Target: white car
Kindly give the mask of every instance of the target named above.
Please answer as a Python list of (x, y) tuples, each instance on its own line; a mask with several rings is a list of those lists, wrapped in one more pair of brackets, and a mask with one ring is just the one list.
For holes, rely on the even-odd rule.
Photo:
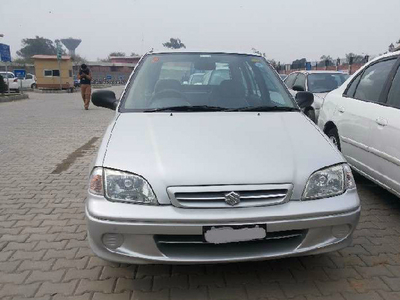
[(350, 165), (358, 172), (400, 197), (400, 67), (400, 51), (379, 57), (368, 63), (343, 84), (340, 88), (328, 94), (321, 110), (318, 125), (326, 133), (330, 139), (342, 152)]
[(314, 101), (311, 107), (303, 112), (314, 122), (317, 122), (319, 116), (319, 112), (325, 98), (328, 93), (342, 85), (346, 81), (349, 76), (345, 73), (336, 71), (301, 71), (297, 72), (294, 72), (285, 78), (285, 83), (294, 96), (298, 91), (308, 91), (314, 94)]
[(10, 91), (19, 92), (20, 88), (20, 83), (17, 77), (11, 72), (0, 72), (0, 74), (3, 78), (5, 83), (9, 86)]
[(22, 88), (27, 89), (32, 89), (36, 88), (36, 79), (35, 75), (31, 74), (32, 73), (27, 73), (25, 77), (26, 78), (21, 79), (22, 81)]

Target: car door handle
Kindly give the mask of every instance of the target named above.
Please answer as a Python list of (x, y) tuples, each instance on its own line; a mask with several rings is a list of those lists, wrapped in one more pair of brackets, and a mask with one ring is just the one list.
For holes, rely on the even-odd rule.
[(342, 107), (338, 107), (338, 111), (341, 113), (344, 113), (345, 111), (346, 110)]
[(385, 119), (381, 118), (377, 118), (376, 121), (377, 124), (381, 126), (386, 126), (388, 125), (388, 121)]

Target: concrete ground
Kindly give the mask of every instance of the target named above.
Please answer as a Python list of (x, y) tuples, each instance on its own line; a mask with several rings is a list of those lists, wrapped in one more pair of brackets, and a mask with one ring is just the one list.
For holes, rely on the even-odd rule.
[[(241, 263), (218, 265), (171, 266), (165, 265), (129, 265), (109, 263), (94, 256), (88, 245), (84, 215), (84, 201), (88, 167), (113, 112), (109, 110), (91, 107), (90, 111), (84, 111), (79, 93), (69, 94), (44, 94), (30, 93), (30, 99), (0, 104), (0, 299), (91, 299), (95, 300), (106, 299), (124, 300), (129, 299), (174, 299), (197, 300), (204, 299), (221, 300), (248, 299), (345, 300), (400, 299), (400, 200), (367, 180), (356, 176), (363, 207), (361, 221), (355, 234), (353, 245), (341, 251), (318, 256), (286, 259), (252, 263)], [(114, 89), (118, 93), (122, 91), (120, 87)]]

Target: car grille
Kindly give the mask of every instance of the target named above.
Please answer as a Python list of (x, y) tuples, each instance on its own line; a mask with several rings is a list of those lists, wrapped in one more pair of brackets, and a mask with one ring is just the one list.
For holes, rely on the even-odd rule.
[(291, 252), (295, 250), (302, 242), (307, 234), (307, 230), (292, 230), (288, 231), (272, 232), (267, 233), (267, 237), (261, 240), (220, 244), (207, 243), (204, 239), (202, 235), (155, 235), (154, 239), (159, 250), (165, 255), (171, 258), (177, 257), (181, 258), (190, 258), (195, 257), (198, 259), (220, 259), (241, 258), (262, 256), (266, 254), (273, 255), (274, 253)]
[[(284, 203), (289, 200), (292, 188), (292, 184), (282, 184), (278, 185), (256, 185), (234, 186), (211, 186), (189, 187), (169, 187), (168, 191), (172, 204), (178, 207), (193, 208), (221, 208), (244, 207), (249, 207), (273, 205)], [(240, 197), (240, 203), (230, 204), (226, 196), (233, 192)]]

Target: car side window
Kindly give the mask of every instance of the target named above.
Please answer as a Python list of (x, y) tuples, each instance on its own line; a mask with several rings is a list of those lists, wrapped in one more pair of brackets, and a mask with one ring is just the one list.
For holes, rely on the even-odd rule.
[(32, 75), (28, 74), (27, 74), (25, 78), (28, 79), (33, 79)]
[(350, 84), (344, 94), (344, 95), (349, 97), (354, 98), (354, 95), (359, 82), (360, 82), (361, 76), (362, 76), (362, 72), (356, 76), (356, 77)]
[(298, 75), (293, 86), (297, 86), (302, 87), (305, 92), (306, 89), (305, 88), (306, 76), (303, 74), (298, 74)]
[(291, 74), (286, 78), (285, 83), (287, 86), (287, 87), (291, 89), (292, 88), (297, 75), (297, 73), (293, 73)]
[(354, 98), (367, 101), (374, 102), (379, 102), (380, 95), (383, 89), (389, 74), (391, 71), (397, 59), (389, 59), (391, 60), (382, 61), (372, 65), (365, 70), (357, 87), (355, 93)]
[(387, 104), (393, 107), (400, 108), (400, 67), (399, 67), (393, 80), (388, 96), (387, 100)]

